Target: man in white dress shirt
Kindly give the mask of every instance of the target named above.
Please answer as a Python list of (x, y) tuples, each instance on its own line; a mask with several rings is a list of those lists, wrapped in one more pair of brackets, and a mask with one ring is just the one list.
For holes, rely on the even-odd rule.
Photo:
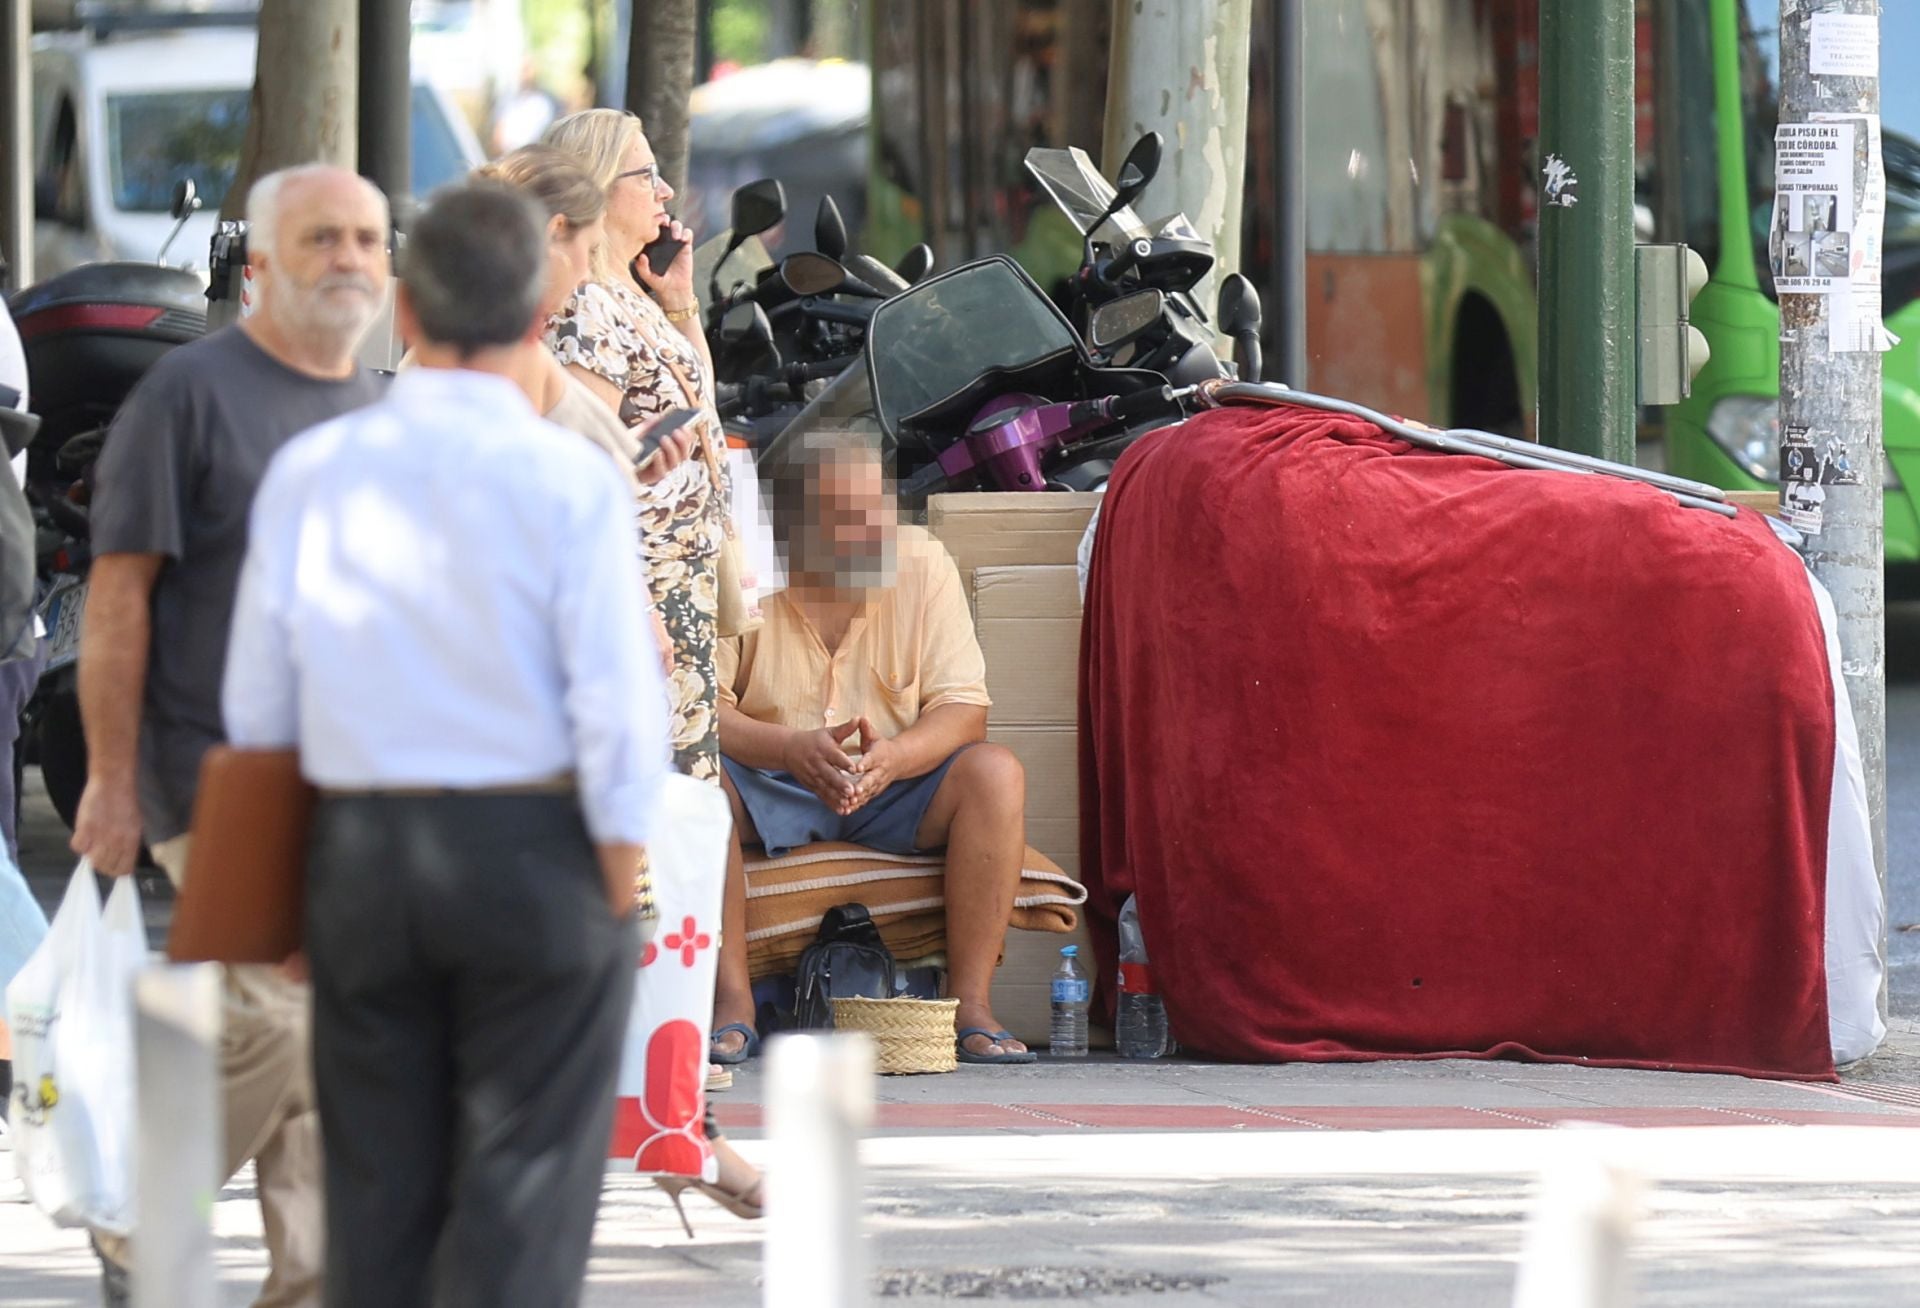
[(518, 192), (480, 182), (441, 194), (412, 228), (396, 312), (419, 363), (396, 378), (386, 400), (298, 435), (274, 458), (255, 500), (222, 697), (230, 740), (243, 747), (299, 747), (304, 774), (321, 789), (308, 867), (306, 946), (312, 976), (314, 1063), (326, 1157), (328, 1236), (326, 1302), (337, 1306), (577, 1304), (610, 1140), (616, 1075), (637, 963), (633, 877), (668, 757), (665, 696), (631, 539), (631, 495), (602, 451), (540, 418), (512, 379), (539, 345), (537, 315), (547, 263), (544, 217)]

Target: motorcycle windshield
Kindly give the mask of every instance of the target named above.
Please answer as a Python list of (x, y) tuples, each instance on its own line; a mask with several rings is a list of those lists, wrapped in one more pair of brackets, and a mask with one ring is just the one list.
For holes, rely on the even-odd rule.
[(1079, 344), (1071, 329), (1041, 292), (1007, 258), (996, 256), (954, 270), (883, 302), (874, 311), (867, 342), (874, 409), (883, 427), (893, 432), (901, 421), (954, 396), (990, 374), (1013, 374), (1076, 352)]
[(1075, 147), (1065, 149), (1035, 148), (1027, 153), (1024, 166), (1084, 236), (1090, 234), (1112, 245), (1147, 235), (1146, 225), (1129, 206), (1122, 206), (1106, 223), (1093, 230), (1118, 194), (1082, 149)]
[(720, 275), (720, 290), (723, 297), (739, 284), (754, 285), (763, 271), (776, 265), (759, 237), (750, 237), (721, 265), (719, 261), (732, 235), (729, 230), (696, 247), (694, 253), (694, 278), (698, 296), (704, 301), (716, 270)]

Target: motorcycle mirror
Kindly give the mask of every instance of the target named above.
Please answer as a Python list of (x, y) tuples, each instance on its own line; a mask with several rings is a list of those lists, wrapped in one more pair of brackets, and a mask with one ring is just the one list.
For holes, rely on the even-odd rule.
[(195, 182), (190, 178), (183, 178), (175, 185), (169, 215), (178, 221), (201, 208)]
[(847, 272), (836, 258), (825, 254), (801, 251), (788, 256), (780, 265), (780, 276), (787, 289), (794, 295), (802, 298), (830, 294), (842, 287), (847, 281)]
[(1110, 352), (1138, 337), (1161, 319), (1165, 309), (1165, 294), (1157, 289), (1149, 288), (1109, 302), (1095, 309), (1090, 317), (1088, 336), (1089, 343), (1102, 352)]
[(1120, 209), (1129, 205), (1141, 194), (1158, 170), (1162, 156), (1163, 139), (1159, 133), (1150, 131), (1137, 141), (1123, 161), (1114, 199), (1097, 221), (1087, 228), (1084, 240), (1083, 261), (1090, 268), (1094, 262), (1094, 234)]
[(1264, 363), (1261, 336), (1263, 313), (1258, 291), (1244, 275), (1234, 272), (1223, 281), (1218, 301), (1219, 328), (1233, 340), (1241, 381), (1252, 383), (1261, 381)]
[(895, 267), (895, 271), (910, 285), (916, 284), (923, 279), (933, 270), (935, 259), (933, 252), (927, 244), (921, 243), (916, 245), (906, 253)]
[(156, 257), (156, 262), (164, 264), (167, 252), (189, 218), (203, 206), (198, 196), (196, 184), (191, 178), (182, 178), (175, 186), (169, 212), (176, 222)]
[(1148, 132), (1137, 141), (1123, 161), (1116, 189), (1118, 193), (1115, 209), (1132, 203), (1144, 190), (1157, 174), (1162, 160), (1163, 139), (1158, 132)]
[(713, 265), (709, 288), (709, 303), (716, 303), (721, 299), (720, 271), (730, 257), (748, 239), (765, 233), (782, 220), (786, 213), (786, 199), (783, 186), (778, 179), (766, 178), (749, 183), (734, 192), (731, 203), (731, 236), (720, 256)]
[(1257, 334), (1261, 329), (1263, 317), (1261, 301), (1257, 290), (1247, 277), (1239, 273), (1233, 273), (1224, 280), (1218, 298), (1218, 317), (1220, 330), (1227, 335), (1234, 336), (1249, 332)]
[(815, 244), (817, 252), (837, 262), (848, 252), (849, 240), (846, 225), (837, 204), (830, 195), (824, 195), (821, 200), (815, 223)]
[(752, 182), (736, 190), (732, 196), (731, 224), (736, 242), (762, 234), (778, 224), (786, 214), (786, 199), (782, 183), (777, 179), (767, 178)]
[(756, 303), (744, 302), (733, 306), (723, 316), (720, 328), (720, 338), (723, 344), (731, 348), (750, 342), (771, 342), (773, 334), (770, 322), (764, 309)]

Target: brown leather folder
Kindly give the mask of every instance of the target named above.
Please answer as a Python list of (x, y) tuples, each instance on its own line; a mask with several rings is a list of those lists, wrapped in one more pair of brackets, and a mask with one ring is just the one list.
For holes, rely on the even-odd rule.
[(247, 750), (221, 745), (210, 750), (203, 763), (192, 822), (187, 872), (176, 904), (167, 946), (168, 957), (174, 962), (280, 963), (301, 948), (306, 851), (316, 791), (301, 775), (297, 750)]

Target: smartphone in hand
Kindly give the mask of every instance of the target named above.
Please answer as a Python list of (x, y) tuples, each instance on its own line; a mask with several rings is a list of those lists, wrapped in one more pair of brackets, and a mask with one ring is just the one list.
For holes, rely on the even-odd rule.
[[(653, 277), (662, 278), (687, 243), (685, 240), (676, 238), (664, 232), (642, 249), (640, 257), (646, 260)], [(635, 278), (639, 280), (636, 265)]]
[(701, 410), (690, 408), (679, 408), (670, 411), (654, 424), (643, 436), (638, 450), (634, 457), (634, 466), (639, 467), (647, 463), (659, 449), (667, 438), (701, 416)]

